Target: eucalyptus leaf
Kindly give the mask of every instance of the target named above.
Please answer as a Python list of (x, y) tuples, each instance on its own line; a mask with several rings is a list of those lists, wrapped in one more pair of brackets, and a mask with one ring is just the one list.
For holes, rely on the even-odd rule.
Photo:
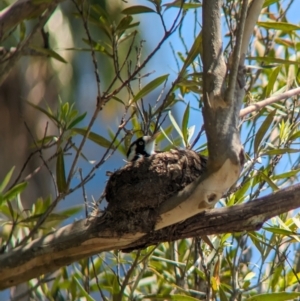
[(135, 5), (137, 6), (132, 6), (124, 9), (121, 13), (124, 14), (131, 15), (135, 14), (150, 13), (156, 13), (156, 11), (149, 7), (141, 5)]
[(132, 102), (135, 102), (147, 95), (152, 91), (159, 86), (164, 82), (165, 82), (169, 75), (170, 74), (166, 74), (154, 79), (138, 92), (136, 95), (132, 100)]

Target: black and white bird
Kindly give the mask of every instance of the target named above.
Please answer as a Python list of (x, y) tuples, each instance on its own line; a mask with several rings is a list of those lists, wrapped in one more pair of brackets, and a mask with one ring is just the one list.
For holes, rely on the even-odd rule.
[(145, 157), (149, 157), (154, 154), (155, 154), (155, 141), (158, 135), (159, 135), (159, 131), (152, 136), (144, 136), (139, 138), (132, 143), (129, 148), (127, 154), (127, 160), (132, 162), (135, 161), (140, 158)]

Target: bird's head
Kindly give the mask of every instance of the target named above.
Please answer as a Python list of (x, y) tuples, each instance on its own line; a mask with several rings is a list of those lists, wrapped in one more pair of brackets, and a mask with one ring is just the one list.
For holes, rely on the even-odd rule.
[(134, 161), (141, 157), (148, 157), (154, 154), (155, 154), (155, 140), (159, 134), (159, 133), (160, 132), (156, 133), (152, 136), (144, 136), (139, 138), (132, 143), (129, 148), (127, 153), (127, 157), (128, 161)]

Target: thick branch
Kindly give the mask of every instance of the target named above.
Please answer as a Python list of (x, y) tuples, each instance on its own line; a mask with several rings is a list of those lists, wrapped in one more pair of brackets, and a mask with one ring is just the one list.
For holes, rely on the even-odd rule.
[[(221, 8), (223, 1), (219, 0), (203, 1), (203, 96), (204, 106), (203, 111), (203, 115), (208, 144), (209, 158), (209, 170), (219, 170), (228, 159), (232, 162), (233, 168), (240, 164), (240, 155), (242, 148), (239, 137), (238, 125), (239, 117), (238, 117), (244, 93), (243, 94), (244, 87), (237, 83), (235, 86), (234, 97), (229, 101), (225, 101), (224, 96), (228, 77), (222, 49), (221, 28), (220, 20), (221, 16)], [(238, 82), (244, 82), (242, 72), (238, 77)], [(234, 62), (235, 65), (239, 66), (239, 62)]]
[(46, 273), (52, 272), (63, 266), (103, 251), (118, 249), (133, 249), (139, 247), (162, 242), (201, 235), (206, 235), (254, 230), (259, 229), (265, 221), (272, 217), (296, 208), (300, 207), (300, 183), (286, 189), (247, 203), (226, 208), (211, 209), (191, 218), (182, 223), (148, 234), (139, 233), (133, 234), (126, 234), (121, 237), (119, 237), (111, 231), (113, 226), (105, 216), (96, 218), (81, 220), (67, 226), (36, 240), (24, 247), (20, 247), (13, 250), (6, 254), (0, 256), (0, 290), (26, 281), (30, 279)]
[(243, 39), (242, 41), (241, 54), (246, 54), (250, 41), (250, 39), (252, 35), (254, 27), (257, 21), (261, 11), (264, 1), (265, 0), (253, 0), (250, 5), (248, 11), (248, 13), (244, 30)]
[[(3, 83), (15, 65), (22, 56), (23, 54), (23, 49), (24, 49), (29, 46), (30, 42), (31, 42), (38, 31), (42, 29), (47, 22), (49, 18), (52, 14), (56, 8), (57, 4), (57, 1), (52, 1), (54, 2), (49, 2), (44, 13), (39, 19), (37, 23), (34, 27), (29, 35), (18, 45), (17, 49), (10, 58), (6, 59), (6, 62), (1, 65), (0, 66), (0, 86)], [(5, 16), (8, 15), (7, 19), (8, 18), (10, 21), (9, 17), (12, 12), (8, 9), (1, 17), (0, 15), (0, 22), (5, 22)], [(0, 27), (4, 28), (4, 24), (0, 23)], [(22, 3), (25, 1), (19, 1)], [(1, 36), (0, 34), (0, 38), (1, 40)]]
[(0, 12), (0, 42), (6, 34), (21, 22), (27, 19), (38, 17), (54, 2), (57, 4), (64, 0), (47, 1), (43, 2), (35, 3), (35, 1), (29, 0), (19, 0), (17, 1)]

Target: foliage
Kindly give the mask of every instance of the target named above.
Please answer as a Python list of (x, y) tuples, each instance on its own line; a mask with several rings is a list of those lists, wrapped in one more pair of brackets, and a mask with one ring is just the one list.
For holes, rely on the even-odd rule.
[[(54, 209), (61, 200), (90, 183), (97, 172), (119, 152), (124, 156), (133, 137), (161, 131), (161, 135), (157, 140), (163, 150), (183, 146), (207, 154), (204, 130), (199, 124), (202, 105), (201, 99), (202, 83), (201, 22), (201, 4), (197, 1), (165, 3), (159, 0), (150, 0), (144, 5), (127, 5), (119, 16), (113, 19), (104, 5), (74, 1), (72, 9), (81, 21), (85, 32), (80, 32), (86, 47), (74, 47), (67, 50), (76, 52), (87, 51), (91, 54), (97, 87), (97, 100), (92, 113), (80, 113), (73, 102), (58, 99), (56, 111), (48, 106), (37, 106), (28, 100), (28, 104), (43, 113), (56, 129), (56, 134), (48, 134), (48, 125), (45, 125), (44, 135), (35, 139), (33, 154), (40, 154), (43, 159), (42, 166), (49, 168), (49, 177), (55, 187), (55, 192), (46, 199), (37, 199), (29, 210), (22, 206), (22, 194), (31, 175), (15, 174), (16, 180), (12, 181), (13, 169), (0, 184), (0, 217), (2, 249), (3, 253), (23, 245), (34, 237), (43, 235), (60, 226), (62, 221), (78, 213), (80, 208), (70, 208), (55, 213)], [(120, 252), (106, 252), (63, 268), (42, 280), (34, 279), (28, 282), (30, 296), (37, 300), (80, 300), (194, 300), (202, 299), (221, 300), (289, 300), (299, 298), (299, 233), (300, 221), (298, 212), (283, 214), (268, 221), (262, 230), (256, 232), (215, 235), (208, 238), (202, 237), (165, 243), (128, 254)], [(278, 103), (274, 103), (242, 119), (240, 124), (247, 160), (239, 181), (220, 202), (218, 206), (231, 206), (249, 201), (297, 182), (299, 169), (299, 99), (295, 96)], [(245, 106), (255, 103), (269, 96), (279, 94), (299, 85), (299, 72), (297, 53), (299, 46), (298, 26), (288, 21), (289, 11), (300, 5), (293, 0), (285, 10), (283, 1), (265, 1), (264, 9), (249, 47), (247, 83)], [(225, 1), (223, 9), (226, 33), (224, 48), (229, 57), (234, 42), (239, 6), (238, 1)], [(137, 37), (146, 12), (154, 21), (159, 19), (163, 35), (150, 52)], [(176, 76), (163, 72), (152, 75), (150, 63), (172, 36), (169, 50), (178, 68)], [(122, 114), (116, 131), (104, 128), (97, 134), (95, 123), (99, 115), (106, 112), (108, 103), (113, 103), (114, 109)], [(105, 151), (97, 162), (89, 159), (87, 145), (89, 140)], [(99, 63), (107, 59), (113, 71), (113, 76), (104, 79)], [(184, 31), (190, 29), (193, 15), (193, 42), (188, 47)], [(62, 62), (66, 60), (52, 50), (47, 50), (47, 55)], [(52, 160), (56, 165), (55, 174), (48, 165)], [(86, 210), (96, 205), (91, 201)], [(51, 149), (52, 154), (46, 156), (45, 151)], [(85, 173), (80, 171), (84, 165)]]

